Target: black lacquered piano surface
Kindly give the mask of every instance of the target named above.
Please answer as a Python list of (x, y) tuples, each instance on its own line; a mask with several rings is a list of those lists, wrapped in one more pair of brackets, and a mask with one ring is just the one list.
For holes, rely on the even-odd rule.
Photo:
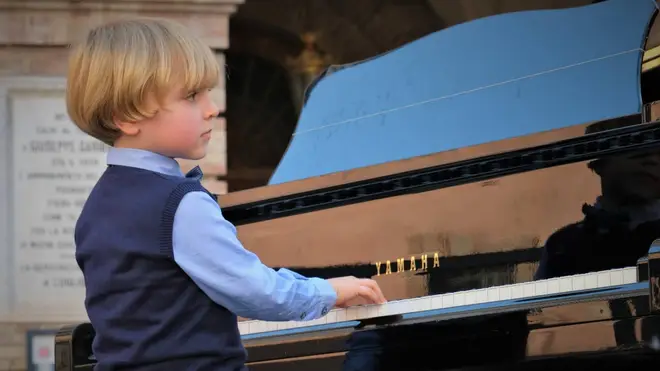
[[(586, 290), (578, 285), (553, 294), (530, 291), (511, 299), (420, 310), (411, 303), (420, 298), (572, 277), (604, 277), (614, 270), (635, 267), (660, 233), (660, 154), (658, 124), (642, 112), (643, 101), (639, 83), (644, 41), (656, 9), (645, 1), (611, 1), (580, 8), (511, 14), (430, 37), (380, 58), (327, 73), (312, 88), (296, 134), (272, 181), (272, 185), (370, 165), (407, 163), (409, 170), (315, 190), (227, 208), (225, 215), (236, 222), (248, 245), (273, 266), (289, 268), (310, 276), (333, 277), (351, 275), (376, 278), (389, 298), (412, 308), (402, 314), (344, 322), (337, 320), (286, 329), (248, 329), (245, 338), (252, 370), (390, 370), (513, 369), (530, 370), (643, 367), (659, 363), (660, 329), (656, 312), (649, 308), (649, 282), (641, 280)], [(332, 101), (343, 110), (328, 108), (328, 98), (363, 72), (396, 73), (397, 64), (425, 48), (442, 50), (448, 37), (470, 39), (470, 32), (490, 27), (492, 33), (526, 29), (530, 34), (507, 34), (506, 45), (543, 40), (548, 64), (517, 54), (493, 56), (494, 61), (480, 72), (482, 78), (493, 77), (516, 94), (484, 84), (474, 91), (452, 92), (461, 98), (375, 112), (379, 103), (409, 97), (384, 94), (382, 82), (371, 95), (368, 84)], [(532, 21), (581, 28), (577, 48), (559, 47), (566, 33), (535, 34), (523, 25)], [(449, 90), (475, 80), (430, 73), (426, 86), (411, 73), (407, 84), (420, 87), (419, 96), (427, 94), (433, 82)], [(513, 82), (502, 77), (518, 66), (536, 64), (537, 72)], [(605, 29), (614, 36), (606, 51), (599, 42)], [(409, 131), (394, 144), (395, 128), (403, 124)], [(548, 67), (572, 57), (585, 63)], [(435, 166), (418, 166), (426, 155)], [(400, 160), (413, 153), (419, 157), (414, 161)], [(352, 110), (360, 111), (350, 118), (342, 117)], [(365, 99), (353, 98), (362, 88)], [(641, 85), (653, 77), (646, 73)]]
[[(469, 309), (464, 308), (452, 314), (430, 311), (404, 316), (395, 323), (360, 329), (349, 327), (344, 329), (301, 332), (297, 335), (268, 334), (260, 338), (253, 338), (245, 340), (251, 362), (248, 366), (250, 370), (388, 371), (491, 370), (582, 370), (586, 369), (619, 370), (623, 367), (633, 370), (655, 369), (660, 359), (660, 315), (649, 307), (649, 288), (646, 281), (634, 284), (587, 292), (559, 295), (541, 300), (515, 300)], [(77, 347), (79, 370), (93, 370), (93, 361), (86, 361), (88, 349), (79, 343)], [(84, 333), (78, 333), (79, 339), (85, 339)]]
[[(480, 19), (443, 30), (370, 60), (337, 68), (318, 79), (310, 88), (294, 137), (269, 186), (219, 198), (225, 217), (237, 225), (240, 240), (269, 266), (290, 268), (308, 276), (333, 277), (348, 275), (376, 278), (390, 299), (405, 299), (434, 294), (533, 280), (545, 245), (564, 245), (566, 239), (587, 238), (585, 250), (602, 243), (575, 232), (617, 222), (601, 208), (624, 208), (612, 197), (627, 198), (632, 193), (642, 193), (644, 208), (656, 201), (654, 173), (657, 143), (650, 132), (637, 132), (645, 121), (641, 107), (651, 98), (642, 99), (640, 76), (644, 42), (657, 8), (646, 0), (613, 0), (582, 7), (506, 14)], [(477, 70), (469, 70), (468, 48), (484, 33), (494, 40), (488, 63)], [(630, 267), (643, 252), (626, 249), (625, 256), (612, 263)], [(653, 240), (653, 226), (644, 225), (638, 234), (642, 250)], [(600, 238), (613, 245), (613, 233)], [(611, 36), (607, 43), (601, 43), (603, 32)], [(626, 239), (625, 227), (615, 238)], [(587, 269), (588, 262), (579, 262), (579, 269)], [(538, 48), (540, 55), (527, 55)], [(545, 32), (562, 28), (564, 32)]]
[[(630, 269), (604, 271), (572, 277), (574, 285), (580, 276), (587, 280), (593, 275), (612, 280), (597, 288), (567, 290), (553, 294), (525, 296), (513, 299), (410, 312), (389, 319), (381, 318), (354, 321), (333, 326), (324, 325), (245, 335), (245, 344), (249, 348), (250, 370), (365, 370), (369, 371), (402, 370), (550, 370), (561, 369), (576, 370), (589, 369), (614, 370), (625, 367), (639, 371), (660, 363), (660, 306), (651, 304), (659, 299), (648, 282), (657, 282), (659, 269), (649, 270), (648, 265), (640, 264)], [(618, 273), (629, 274), (622, 284), (616, 284), (614, 280)], [(659, 264), (660, 240), (654, 244), (656, 264)], [(552, 280), (539, 280), (528, 285), (541, 285)]]

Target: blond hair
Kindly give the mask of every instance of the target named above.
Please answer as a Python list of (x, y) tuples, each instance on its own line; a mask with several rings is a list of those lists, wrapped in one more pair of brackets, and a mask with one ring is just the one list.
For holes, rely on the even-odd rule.
[(92, 29), (85, 40), (73, 50), (69, 63), (66, 98), (68, 114), (73, 122), (86, 133), (111, 146), (121, 133), (114, 124), (115, 120), (135, 121), (151, 117), (157, 112), (153, 105), (154, 99), (158, 102), (174, 88), (179, 86), (189, 92), (212, 88), (217, 85), (220, 74), (220, 67), (212, 50), (184, 27), (174, 22), (162, 19), (135, 19), (111, 23)]

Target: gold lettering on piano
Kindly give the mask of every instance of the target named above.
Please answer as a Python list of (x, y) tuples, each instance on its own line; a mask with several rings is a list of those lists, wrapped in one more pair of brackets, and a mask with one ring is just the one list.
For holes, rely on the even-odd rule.
[[(415, 272), (419, 270), (428, 270), (428, 265), (429, 253), (425, 253), (418, 256), (412, 255), (409, 259), (403, 258), (405, 257), (396, 258), (396, 273), (400, 273), (408, 271), (411, 272)], [(379, 276), (383, 274), (388, 275), (393, 273), (391, 260), (386, 260), (385, 262), (384, 274), (382, 271), (383, 261), (378, 261), (374, 263), (376, 270), (376, 275)], [(436, 268), (440, 266), (439, 257), (440, 259), (440, 254), (436, 251), (433, 255), (433, 268)], [(419, 265), (417, 261), (417, 260), (419, 260)]]

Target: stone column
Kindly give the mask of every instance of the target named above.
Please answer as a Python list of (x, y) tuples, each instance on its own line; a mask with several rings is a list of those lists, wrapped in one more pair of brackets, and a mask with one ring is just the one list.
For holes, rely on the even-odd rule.
[[(16, 102), (48, 102), (48, 107), (34, 107), (23, 111), (57, 110), (63, 107), (65, 77), (69, 45), (85, 35), (89, 28), (108, 21), (139, 16), (165, 17), (178, 21), (194, 30), (216, 51), (220, 62), (224, 65), (224, 50), (228, 48), (229, 17), (244, 0), (36, 0), (0, 0), (0, 152), (0, 263), (0, 370), (26, 370), (28, 366), (26, 331), (55, 329), (68, 322), (78, 322), (82, 313), (62, 314), (62, 307), (33, 310), (41, 315), (15, 313), (17, 296), (30, 297), (21, 291), (25, 288), (14, 275), (17, 256), (24, 258), (29, 255), (18, 251), (17, 237), (12, 238), (15, 227), (16, 196), (13, 181), (20, 153), (11, 141), (16, 131), (27, 125), (35, 125), (32, 121), (41, 119), (38, 114), (13, 112), (18, 110)], [(224, 193), (226, 188), (222, 183), (214, 182), (215, 176), (226, 174), (225, 123), (219, 118), (208, 157), (200, 164), (206, 174), (205, 185), (216, 193)], [(31, 352), (35, 357), (46, 359), (53, 354), (47, 333), (45, 347), (38, 346)], [(214, 94), (223, 111), (225, 107), (225, 80), (223, 75)], [(84, 301), (84, 290), (74, 291), (76, 303)], [(67, 120), (60, 114), (55, 116), (54, 120)], [(184, 171), (193, 164), (182, 163)]]

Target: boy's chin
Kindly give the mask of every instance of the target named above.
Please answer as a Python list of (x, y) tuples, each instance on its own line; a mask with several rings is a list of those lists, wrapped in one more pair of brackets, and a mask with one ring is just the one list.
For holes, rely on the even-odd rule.
[(180, 158), (184, 160), (198, 161), (199, 160), (203, 159), (207, 154), (207, 148), (203, 148), (198, 150), (189, 152), (190, 153), (186, 153), (179, 157)]

